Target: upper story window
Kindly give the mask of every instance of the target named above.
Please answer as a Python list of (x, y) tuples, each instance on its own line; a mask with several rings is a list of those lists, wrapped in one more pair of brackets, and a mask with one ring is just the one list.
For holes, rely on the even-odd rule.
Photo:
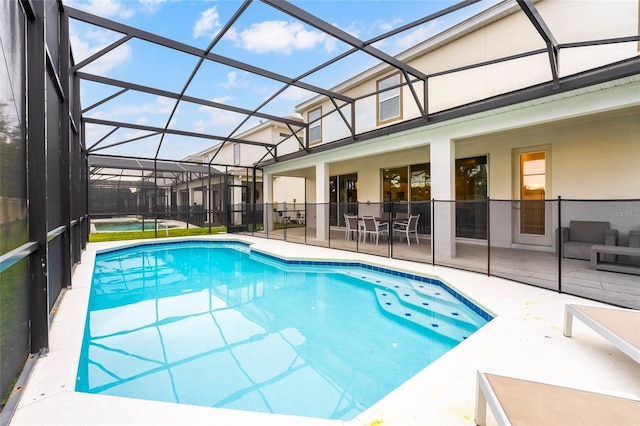
[(237, 144), (234, 144), (234, 153), (233, 151), (234, 159), (234, 165), (240, 165), (240, 150), (241, 146), (239, 143), (235, 143)]
[(209, 157), (210, 156), (206, 155), (204, 156), (203, 157), (202, 162), (205, 163), (209, 163)]
[(309, 142), (311, 144), (320, 142), (322, 137), (322, 124), (320, 119), (322, 112), (321, 108), (316, 109), (308, 113), (309, 133)]
[(397, 87), (388, 90), (384, 90), (391, 87), (398, 86), (401, 82), (400, 74), (398, 73), (377, 81), (377, 89), (378, 93), (377, 98), (378, 102), (377, 103), (377, 124), (379, 125), (392, 120), (400, 119), (402, 116), (402, 103), (401, 88)]

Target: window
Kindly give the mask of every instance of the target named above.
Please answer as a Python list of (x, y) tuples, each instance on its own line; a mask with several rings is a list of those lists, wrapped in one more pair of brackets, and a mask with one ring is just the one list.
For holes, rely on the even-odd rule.
[(356, 172), (352, 174), (338, 175), (330, 176), (329, 183), (330, 207), (329, 214), (330, 226), (344, 226), (344, 214), (353, 215), (358, 215), (358, 176)]
[(428, 163), (410, 165), (410, 172), (411, 200), (412, 202), (425, 201), (429, 201), (431, 198), (430, 185), (431, 187), (430, 176), (430, 164)]
[(321, 141), (322, 137), (321, 114), (321, 108), (308, 112), (309, 134), (309, 143), (317, 143)]
[(455, 168), (456, 178), (455, 182), (456, 198), (456, 236), (459, 237), (475, 239), (487, 239), (487, 203), (488, 187), (487, 156), (478, 156), (469, 158), (455, 159)]
[(207, 155), (203, 156), (202, 162), (206, 164), (207, 163), (209, 162), (209, 157), (210, 156)]
[(241, 145), (237, 143), (235, 144), (234, 145), (234, 165), (240, 165), (240, 149)]
[(474, 157), (455, 160), (456, 180), (455, 184), (456, 194), (456, 200), (481, 200), (487, 198), (487, 186), (488, 182), (487, 167), (487, 156)]
[(401, 103), (401, 88), (397, 87), (390, 89), (392, 87), (397, 86), (401, 83), (400, 74), (395, 74), (377, 82), (377, 89), (378, 93), (377, 98), (377, 106), (378, 110), (377, 117), (377, 124), (379, 125), (392, 120), (400, 119), (402, 115)]
[(423, 233), (431, 233), (431, 208), (430, 204), (431, 192), (430, 163), (420, 163), (401, 167), (386, 169), (382, 170), (383, 199), (384, 203), (383, 208), (385, 213), (390, 212), (397, 216), (402, 214), (420, 215), (418, 226), (418, 232)]
[(402, 167), (383, 170), (383, 202), (404, 202), (408, 201), (408, 167)]

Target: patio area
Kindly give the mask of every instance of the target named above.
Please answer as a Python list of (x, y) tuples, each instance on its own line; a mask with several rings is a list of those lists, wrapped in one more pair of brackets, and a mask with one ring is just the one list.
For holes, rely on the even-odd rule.
[[(51, 326), (51, 352), (37, 362), (29, 378), (12, 421), (11, 425), (44, 424), (130, 424), (192, 424), (243, 425), (371, 425), (376, 424), (408, 426), (430, 424), (473, 425), (476, 369), (608, 393), (640, 396), (640, 370), (635, 362), (580, 322), (575, 322), (573, 338), (562, 336), (564, 303), (582, 303), (603, 306), (580, 298), (480, 274), (454, 269), (308, 245), (291, 244), (262, 238), (220, 234), (201, 239), (241, 240), (250, 243), (254, 249), (291, 259), (297, 258), (354, 260), (420, 274), (436, 275), (463, 294), (495, 315), (495, 319), (352, 421), (345, 422), (209, 408), (78, 393), (74, 389), (95, 254), (97, 250), (119, 246), (123, 243), (90, 243), (83, 254), (82, 261), (74, 271), (72, 289), (65, 291)], [(491, 417), (488, 424), (496, 424)]]

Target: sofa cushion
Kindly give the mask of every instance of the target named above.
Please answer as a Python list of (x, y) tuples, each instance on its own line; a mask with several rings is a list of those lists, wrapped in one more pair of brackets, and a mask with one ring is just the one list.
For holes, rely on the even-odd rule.
[(605, 235), (610, 226), (608, 222), (584, 221), (570, 221), (569, 240), (571, 241), (584, 242), (588, 242), (596, 244), (605, 244)]
[(568, 258), (586, 260), (590, 260), (590, 250), (593, 244), (594, 243), (580, 242), (570, 242), (572, 241), (564, 243), (564, 251), (563, 253), (564, 257)]

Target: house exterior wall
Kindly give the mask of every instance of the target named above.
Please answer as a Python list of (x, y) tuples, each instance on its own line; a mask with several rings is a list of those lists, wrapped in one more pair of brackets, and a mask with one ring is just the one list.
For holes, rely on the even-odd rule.
[[(379, 191), (366, 189), (365, 183), (379, 185), (379, 168), (431, 161), (429, 144), (434, 140), (451, 139), (456, 141), (456, 158), (488, 154), (490, 164), (490, 197), (512, 199), (512, 149), (521, 147), (552, 144), (552, 171), (553, 176), (552, 197), (561, 196), (569, 198), (640, 198), (636, 183), (640, 172), (633, 164), (637, 164), (640, 156), (637, 113), (640, 106), (640, 78), (636, 77), (611, 84), (543, 100), (534, 105), (522, 105), (394, 134), (289, 161), (267, 166), (270, 172), (276, 174), (299, 173), (313, 167), (319, 162), (330, 163), (330, 175), (358, 172), (361, 183), (359, 191), (362, 201), (376, 201)], [(591, 178), (589, 174), (609, 168), (608, 179)], [(574, 170), (577, 157), (585, 165), (584, 169)], [(585, 178), (591, 183), (588, 189), (582, 182)]]
[[(439, 38), (434, 39), (435, 46), (415, 57), (407, 63), (428, 75), (472, 64), (501, 58), (527, 51), (546, 48), (544, 42), (517, 5), (500, 5), (497, 14), (501, 19), (484, 26), (472, 23), (460, 24), (467, 33), (438, 46)], [(548, 81), (552, 78), (547, 52), (533, 56), (430, 78), (428, 82), (428, 112), (433, 113)], [(576, 3), (562, 0), (543, 0), (535, 3), (540, 14), (548, 23), (559, 43), (565, 43), (627, 36), (638, 32), (638, 1), (608, 1), (600, 0)], [(579, 48), (562, 49), (559, 55), (559, 76), (565, 76), (639, 55), (638, 44), (631, 42)], [(327, 99), (303, 104), (298, 110), (306, 121), (308, 111), (321, 107), (323, 114), (328, 114), (322, 121), (322, 143), (349, 137), (350, 133), (339, 114), (330, 112), (335, 108)], [(356, 134), (376, 129), (376, 95), (356, 101)], [(357, 98), (376, 91), (376, 81), (398, 71), (380, 68), (369, 72), (363, 81), (339, 91), (348, 96)], [(410, 90), (406, 85), (402, 90), (402, 121), (418, 117), (420, 113)], [(414, 87), (422, 103), (423, 83), (414, 83)], [(344, 115), (350, 120), (350, 107), (344, 107)]]
[[(238, 135), (234, 135), (234, 137), (245, 140), (276, 145), (280, 144), (277, 149), (279, 154), (294, 152), (301, 148), (296, 138), (292, 136), (286, 138), (280, 134), (292, 134), (288, 127), (271, 121), (266, 123), (261, 123)], [(198, 162), (205, 161), (205, 157), (214, 164), (225, 164), (231, 167), (235, 165), (234, 152), (235, 142), (225, 142), (221, 149), (219, 144), (186, 159)], [(240, 164), (245, 166), (262, 160), (264, 156), (268, 154), (268, 150), (260, 145), (240, 144)], [(224, 171), (224, 166), (215, 166), (217, 170)], [(302, 136), (304, 132), (300, 131), (298, 135)]]
[(553, 199), (559, 197), (577, 199), (609, 199), (640, 198), (640, 138), (640, 111), (624, 112), (596, 117), (589, 116), (562, 122), (485, 135), (456, 143), (456, 157), (461, 158), (488, 154), (490, 175), (488, 192), (491, 199), (510, 199), (515, 198), (512, 174), (514, 149), (547, 145), (551, 147), (550, 171), (552, 182), (547, 199)]
[(273, 181), (273, 203), (287, 203), (288, 206), (292, 208), (295, 202), (298, 207), (305, 202), (305, 179), (303, 178), (282, 176), (276, 176)]

